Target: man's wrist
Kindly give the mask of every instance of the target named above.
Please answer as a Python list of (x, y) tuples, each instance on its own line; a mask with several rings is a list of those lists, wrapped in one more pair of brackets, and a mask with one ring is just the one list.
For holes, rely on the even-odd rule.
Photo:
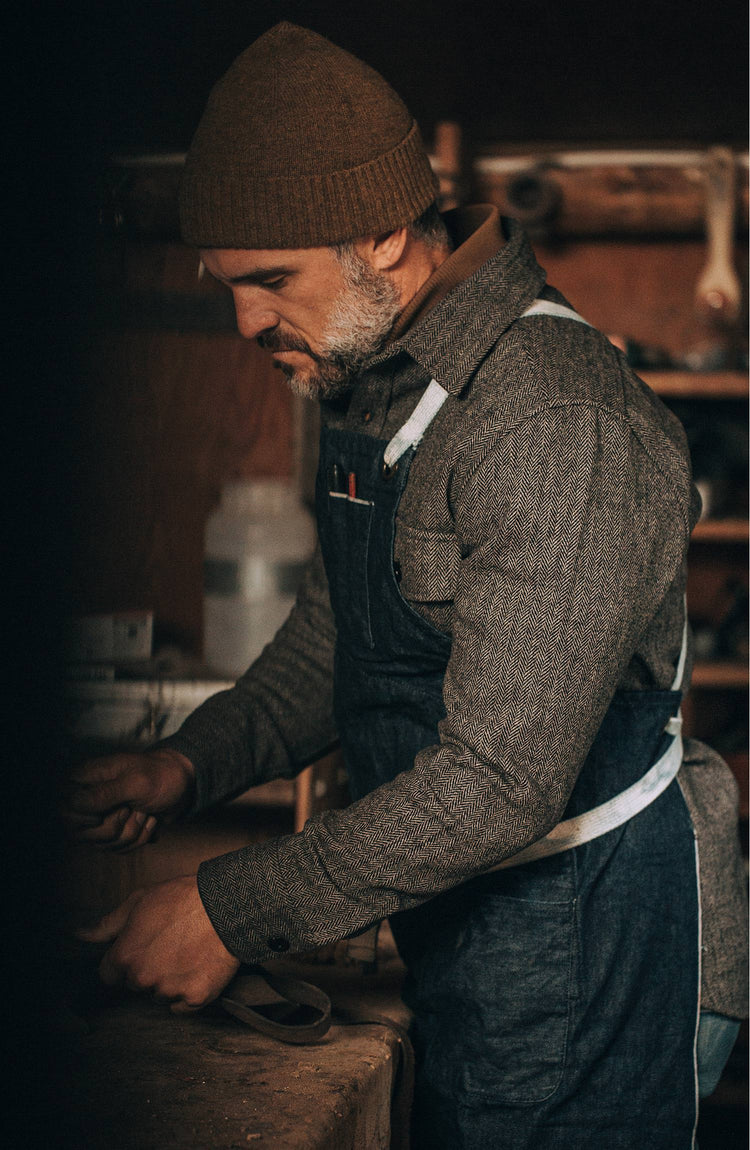
[(182, 753), (170, 747), (156, 747), (146, 753), (158, 765), (160, 772), (168, 771), (167, 789), (175, 799), (170, 805), (170, 819), (177, 819), (184, 815), (194, 804), (196, 787), (194, 764)]

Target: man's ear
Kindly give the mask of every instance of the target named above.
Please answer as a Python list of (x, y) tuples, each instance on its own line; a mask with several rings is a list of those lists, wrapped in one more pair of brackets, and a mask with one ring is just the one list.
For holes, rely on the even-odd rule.
[(408, 230), (405, 226), (378, 235), (365, 237), (355, 242), (355, 247), (359, 255), (367, 261), (375, 271), (386, 272), (394, 269), (401, 259), (405, 250), (408, 236)]

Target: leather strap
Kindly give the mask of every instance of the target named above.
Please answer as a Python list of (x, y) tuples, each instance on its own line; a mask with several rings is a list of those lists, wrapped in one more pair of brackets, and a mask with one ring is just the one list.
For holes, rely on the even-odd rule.
[(280, 1041), (291, 1044), (315, 1043), (327, 1033), (331, 1025), (331, 1003), (329, 997), (316, 986), (290, 976), (272, 974), (259, 966), (243, 967), (218, 1001), (227, 1012), (254, 1029)]

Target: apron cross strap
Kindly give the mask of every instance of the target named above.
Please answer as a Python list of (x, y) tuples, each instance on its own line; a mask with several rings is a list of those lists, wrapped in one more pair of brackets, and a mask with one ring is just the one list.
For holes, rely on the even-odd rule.
[[(405, 452), (419, 443), (428, 427), (448, 397), (448, 392), (433, 378), (426, 389), (411, 416), (390, 441), (384, 453), (384, 464), (391, 469)], [(590, 326), (589, 322), (571, 308), (551, 301), (537, 299), (522, 313), (521, 318), (537, 315), (548, 315), (560, 318), (566, 318)]]
[(414, 447), (420, 442), (426, 430), (448, 397), (448, 393), (436, 380), (432, 379), (410, 417), (391, 440), (385, 450), (384, 462), (390, 469), (410, 447)]
[(523, 312), (520, 318), (524, 318), (535, 315), (547, 315), (559, 318), (570, 319), (588, 326), (593, 326), (573, 309), (567, 306), (550, 301), (541, 299), (537, 299)]

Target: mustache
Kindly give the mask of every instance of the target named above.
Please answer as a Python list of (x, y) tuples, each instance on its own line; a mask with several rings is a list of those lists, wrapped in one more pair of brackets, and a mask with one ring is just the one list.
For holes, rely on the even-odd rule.
[(260, 347), (273, 351), (295, 351), (305, 353), (317, 362), (319, 357), (313, 353), (311, 348), (302, 338), (273, 330), (256, 337), (256, 341)]

